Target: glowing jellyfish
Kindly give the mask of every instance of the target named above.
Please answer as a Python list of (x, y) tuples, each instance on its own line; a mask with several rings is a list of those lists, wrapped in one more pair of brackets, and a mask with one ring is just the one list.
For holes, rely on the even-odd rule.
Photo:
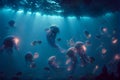
[(91, 38), (91, 34), (87, 31), (84, 31), (84, 33), (87, 38)]
[(39, 53), (37, 52), (35, 52), (33, 56), (33, 59), (35, 59), (39, 58)]
[(118, 41), (118, 39), (113, 37), (112, 40), (112, 44), (116, 44)]
[(19, 39), (19, 38), (16, 37), (15, 36), (14, 41), (17, 46), (20, 40)]
[(101, 30), (104, 34), (105, 33), (109, 30), (105, 27), (102, 27)]
[(116, 54), (114, 57), (114, 60), (120, 60), (120, 54)]
[(98, 70), (99, 66), (97, 64), (93, 70), (93, 74), (94, 73)]
[(56, 56), (53, 56), (49, 57), (48, 61), (55, 61), (56, 60)]
[(101, 50), (102, 54), (106, 54), (107, 50), (108, 49), (102, 48), (102, 52)]
[(85, 53), (87, 49), (85, 45), (82, 45), (82, 49), (83, 49)]
[(66, 61), (66, 65), (70, 63), (71, 61), (71, 59), (67, 59)]

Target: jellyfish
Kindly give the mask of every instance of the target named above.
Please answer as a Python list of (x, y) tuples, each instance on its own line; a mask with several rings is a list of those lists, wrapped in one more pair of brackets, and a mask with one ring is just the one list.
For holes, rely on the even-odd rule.
[(37, 52), (35, 52), (33, 56), (33, 59), (35, 59), (39, 58), (39, 53)]
[(81, 65), (82, 67), (86, 65), (88, 63), (93, 63), (95, 59), (92, 57), (87, 56), (86, 51), (87, 49), (83, 42), (79, 41), (77, 41), (75, 45), (76, 51), (79, 56), (80, 56), (81, 62), (82, 64)]
[(60, 31), (58, 27), (56, 26), (51, 26), (50, 28), (46, 30), (47, 34), (46, 33), (47, 40), (50, 46), (54, 47), (52, 48), (57, 48), (59, 51), (63, 53), (64, 51), (60, 46), (56, 44), (56, 37), (57, 35)]
[(35, 41), (37, 40), (33, 41), (32, 40), (31, 45), (34, 46), (38, 44), (40, 45), (42, 42), (41, 40)]
[(59, 32), (59, 28), (56, 26), (51, 26), (47, 31), (47, 40), (49, 44), (53, 47), (58, 48), (58, 46), (55, 41), (56, 37)]
[(85, 36), (88, 38), (92, 37), (91, 36), (91, 35), (88, 31), (84, 31)]
[(17, 37), (13, 36), (9, 36), (5, 38), (0, 49), (1, 54), (4, 50), (5, 51), (10, 54), (13, 53), (13, 49), (14, 47), (17, 51), (18, 50), (18, 46), (19, 40)]
[(116, 44), (118, 41), (118, 39), (114, 37), (112, 39), (112, 44)]
[(50, 58), (49, 56), (48, 62), (49, 66), (54, 70), (56, 70), (60, 68), (56, 60), (56, 56), (51, 56)]
[[(66, 54), (68, 57), (67, 61), (70, 63), (70, 64), (67, 69), (69, 71), (71, 71), (71, 73), (75, 73), (74, 72), (76, 68), (76, 66), (78, 62), (76, 54), (76, 51), (74, 47), (72, 47), (68, 49)], [(70, 60), (69, 61), (69, 59), (70, 59)]]
[(106, 33), (108, 30), (106, 27), (101, 27), (101, 32)]
[(27, 52), (26, 56), (25, 54), (25, 59), (26, 63), (32, 63), (33, 61), (33, 56), (31, 52)]
[(10, 20), (8, 23), (10, 27), (15, 27), (15, 21), (14, 20)]

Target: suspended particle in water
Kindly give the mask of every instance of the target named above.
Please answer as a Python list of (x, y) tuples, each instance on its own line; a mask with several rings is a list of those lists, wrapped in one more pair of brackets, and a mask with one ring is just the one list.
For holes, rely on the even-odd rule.
[(115, 60), (120, 60), (120, 54), (115, 54), (114, 59)]
[(93, 70), (93, 74), (94, 73), (98, 70), (99, 66), (97, 64)]
[(102, 52), (101, 50), (102, 54), (106, 54), (107, 50), (106, 48), (102, 48)]
[(118, 41), (118, 39), (114, 37), (112, 39), (112, 44), (116, 44)]
[(72, 70), (72, 66), (68, 66), (67, 71), (71, 71)]
[(101, 27), (101, 32), (106, 33), (108, 30), (106, 27)]

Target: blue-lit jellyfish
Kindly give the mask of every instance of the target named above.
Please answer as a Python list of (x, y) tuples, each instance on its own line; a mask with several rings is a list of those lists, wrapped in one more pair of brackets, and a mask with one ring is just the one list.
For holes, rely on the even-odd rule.
[(26, 63), (32, 63), (33, 61), (33, 56), (31, 52), (27, 52), (26, 56), (25, 54), (25, 59)]
[(50, 28), (46, 30), (47, 34), (46, 35), (48, 43), (53, 47), (58, 49), (60, 52), (64, 52), (65, 51), (61, 48), (59, 48), (61, 47), (56, 44), (56, 37), (57, 35), (60, 31), (58, 27), (56, 26), (51, 26)]
[(37, 45), (38, 44), (39, 45), (43, 42), (40, 40), (34, 40), (36, 41), (32, 41), (31, 44), (33, 46)]
[(58, 48), (58, 47), (55, 41), (56, 37), (59, 32), (59, 28), (56, 26), (51, 26), (47, 31), (47, 40), (49, 44), (53, 47)]
[(17, 51), (18, 49), (18, 47), (19, 39), (14, 36), (9, 36), (5, 38), (1, 47), (0, 50), (1, 54), (4, 50), (5, 51), (9, 54), (13, 53), (13, 51), (14, 47)]
[[(74, 73), (75, 70), (78, 62), (76, 54), (76, 51), (74, 47), (72, 47), (68, 49), (66, 54), (68, 57), (67, 61), (68, 61), (67, 64), (66, 62), (66, 64), (70, 66), (68, 66), (67, 70), (70, 71), (72, 72), (70, 73)], [(70, 65), (68, 62), (69, 62), (69, 58), (71, 60), (70, 63)]]
[(30, 67), (28, 68), (36, 68), (36, 64), (35, 59), (39, 58), (39, 53), (35, 52), (33, 55), (32, 52), (27, 52), (24, 57), (25, 59), (26, 65)]
[(52, 56), (48, 58), (48, 64), (52, 69), (56, 71), (56, 70), (60, 68), (60, 67), (57, 62), (56, 60), (56, 56)]
[(15, 27), (15, 21), (14, 20), (10, 20), (8, 23), (10, 27)]
[(81, 66), (84, 66), (88, 63), (92, 63), (96, 60), (92, 57), (90, 57), (86, 55), (86, 47), (83, 42), (79, 41), (77, 41), (75, 45), (76, 51), (80, 57), (82, 65), (81, 63)]

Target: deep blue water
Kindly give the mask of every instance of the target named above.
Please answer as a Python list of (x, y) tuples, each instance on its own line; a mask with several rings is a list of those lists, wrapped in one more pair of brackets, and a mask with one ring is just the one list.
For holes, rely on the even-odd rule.
[[(0, 72), (4, 72), (8, 78), (12, 77), (15, 73), (19, 71), (23, 72), (22, 78), (26, 78), (31, 77), (34, 79), (38, 78), (42, 80), (46, 80), (48, 76), (51, 76), (53, 80), (54, 79), (66, 79), (66, 75), (69, 76), (69, 72), (66, 71), (66, 67), (65, 63), (66, 59), (66, 55), (61, 53), (57, 50), (49, 45), (46, 39), (46, 34), (45, 29), (50, 27), (50, 26), (54, 24), (58, 26), (60, 30), (60, 32), (57, 36), (57, 38), (61, 38), (61, 41), (56, 41), (56, 43), (60, 45), (63, 49), (67, 50), (69, 47), (67, 44), (67, 40), (69, 40), (73, 37), (75, 41), (82, 41), (84, 42), (88, 40), (91, 42), (91, 46), (87, 46), (87, 52), (86, 52), (88, 56), (92, 56), (95, 58), (95, 62), (93, 64), (89, 64), (85, 67), (77, 67), (75, 72), (74, 75), (75, 77), (79, 77), (93, 72), (93, 70), (97, 64), (99, 67), (97, 71), (96, 69), (95, 75), (99, 74), (101, 71), (102, 66), (105, 64), (107, 65), (111, 60), (113, 60), (114, 55), (120, 53), (120, 48), (119, 44), (120, 34), (119, 35), (120, 28), (119, 21), (120, 15), (118, 12), (105, 14), (103, 16), (93, 17), (88, 17), (84, 16), (79, 19), (78, 19), (74, 17), (68, 17), (66, 18), (58, 16), (51, 16), (35, 14), (30, 14), (22, 12), (16, 12), (12, 10), (5, 9), (1, 9), (0, 12), (0, 42), (1, 46), (5, 37), (9, 35), (13, 35), (17, 36), (20, 40), (19, 45), (19, 51), (14, 50), (14, 52), (11, 56), (6, 53), (0, 55)], [(52, 70), (48, 73), (43, 68), (47, 66), (49, 66), (48, 65), (47, 61), (49, 57), (55, 55), (60, 66), (64, 67), (64, 69), (58, 72), (56, 72)], [(33, 69), (31, 69), (27, 66), (26, 65), (24, 57), (25, 55), (29, 50), (33, 53), (38, 52), (40, 56), (39, 57), (39, 58), (35, 60), (37, 66)], [(95, 38), (95, 35), (101, 33), (100, 28), (105, 26), (108, 30), (107, 34), (103, 35), (101, 39), (99, 40)], [(107, 52), (103, 58), (102, 54), (100, 52), (99, 45), (100, 47), (101, 43), (103, 43), (103, 47), (107, 49)], [(13, 28), (8, 25), (8, 20), (15, 20), (16, 24), (16, 28)], [(41, 40), (42, 44), (34, 46), (31, 46), (30, 43), (35, 40)], [(89, 39), (86, 38), (84, 33), (85, 29), (91, 33), (91, 38)], [(118, 43), (114, 45), (113, 45), (111, 41), (113, 36), (117, 37), (118, 41)], [(114, 29), (116, 29), (116, 33), (114, 34), (112, 33)]]

